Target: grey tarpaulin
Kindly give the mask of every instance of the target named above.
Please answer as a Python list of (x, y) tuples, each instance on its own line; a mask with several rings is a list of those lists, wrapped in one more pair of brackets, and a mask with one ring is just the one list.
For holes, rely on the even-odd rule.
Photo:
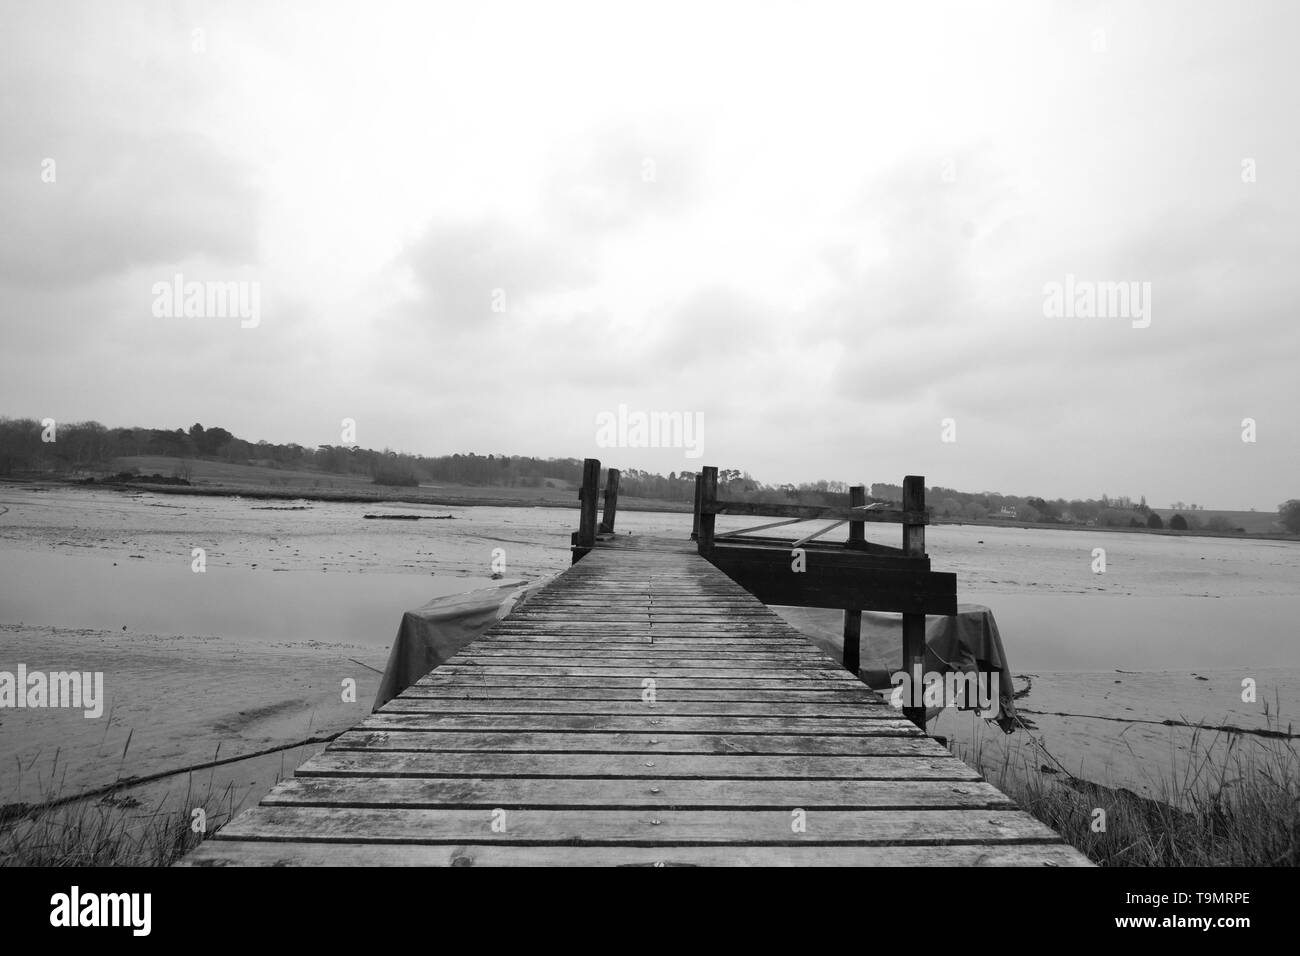
[(373, 706), (377, 710), (479, 636), (539, 588), (544, 582), (527, 583), (517, 579), (498, 582), (497, 586), (433, 599), (422, 607), (404, 613)]
[[(988, 607), (974, 604), (959, 604), (956, 616), (928, 615), (926, 622), (926, 652), (925, 670), (943, 673), (950, 671), (969, 672), (973, 670), (998, 672), (999, 708), (997, 724), (1009, 734), (1015, 727), (1015, 707), (1013, 697), (1012, 674), (993, 613)], [(860, 676), (872, 687), (878, 689), (891, 687), (889, 674), (898, 670), (902, 660), (902, 614), (863, 611), (862, 616), (862, 637), (864, 650), (889, 648), (884, 661), (888, 671), (863, 669)]]

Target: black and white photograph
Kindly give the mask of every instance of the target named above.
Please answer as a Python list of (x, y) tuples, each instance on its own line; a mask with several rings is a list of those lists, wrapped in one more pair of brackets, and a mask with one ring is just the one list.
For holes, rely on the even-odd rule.
[(423, 894), (411, 868), (556, 868), (561, 881), (595, 868), (868, 869), (893, 908), (984, 887), (992, 921), (1006, 892), (1045, 919), (1070, 908), (1116, 936), (1163, 928), (1236, 939), (1265, 922), (1245, 881), (1300, 864), (1300, 327), (1300, 6), (1288, 0), (983, 0), (636, 3), (557, 0), (0, 0), (0, 869), (48, 888), (3, 922), (144, 938), (183, 917), (161, 893), (280, 886), (328, 909), (345, 883)]

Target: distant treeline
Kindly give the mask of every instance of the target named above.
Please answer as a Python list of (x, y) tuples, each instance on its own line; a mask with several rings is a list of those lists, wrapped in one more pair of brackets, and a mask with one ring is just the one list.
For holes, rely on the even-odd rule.
[[(927, 503), (935, 515), (941, 518), (979, 520), (987, 518), (1013, 520), (1020, 522), (1111, 527), (1147, 527), (1158, 530), (1164, 527), (1163, 518), (1149, 507), (1144, 496), (1135, 502), (1127, 496), (1113, 497), (1104, 494), (1098, 499), (1049, 500), (1034, 496), (1015, 496), (984, 492), (978, 493), (960, 492), (952, 488), (935, 487), (927, 490)], [(1204, 509), (1194, 503), (1189, 506), (1179, 502), (1169, 507), (1186, 512), (1171, 516), (1170, 527), (1175, 530), (1207, 529), (1226, 532), (1236, 530), (1227, 519), (1217, 516), (1204, 520), (1197, 512)], [(873, 485), (873, 494), (883, 494), (885, 486)]]
[(208, 459), (243, 465), (318, 471), (335, 475), (367, 476), (380, 483), (415, 486), (422, 480), (474, 485), (541, 487), (549, 478), (566, 483), (581, 479), (582, 462), (575, 459), (550, 459), (474, 454), (427, 457), (347, 446), (321, 445), (313, 449), (293, 443), (248, 442), (223, 428), (195, 424), (188, 429), (108, 428), (96, 422), (60, 423), (51, 431), (32, 419), (0, 419), (0, 475), (56, 472), (73, 474), (110, 471), (116, 459), (137, 456), (160, 456), (178, 459)]
[[(0, 418), (0, 475), (111, 473), (118, 458), (157, 456), (177, 459), (176, 475), (186, 474), (186, 459), (207, 459), (237, 464), (368, 477), (380, 484), (412, 487), (424, 482), (503, 487), (543, 487), (551, 481), (565, 487), (582, 482), (582, 460), (471, 453), (430, 457), (350, 446), (322, 445), (312, 448), (293, 443), (249, 442), (220, 427), (206, 427), (197, 423), (187, 429), (108, 428), (97, 422), (63, 423), (47, 428), (34, 419)], [(805, 503), (840, 503), (847, 486), (840, 482), (818, 482), (772, 489), (735, 470), (721, 470), (720, 481), (730, 494), (766, 494), (791, 497)], [(695, 479), (692, 472), (673, 472), (666, 476), (635, 469), (621, 471), (620, 494), (666, 501), (692, 502)]]
[[(567, 486), (581, 483), (581, 460), (470, 453), (430, 457), (347, 446), (255, 443), (239, 438), (226, 429), (195, 424), (187, 429), (108, 428), (97, 422), (70, 423), (47, 427), (37, 420), (0, 418), (0, 475), (111, 473), (116, 459), (137, 456), (159, 456), (177, 459), (176, 475), (186, 474), (185, 459), (208, 459), (238, 464), (367, 477), (379, 484), (414, 487), (423, 482), (503, 487), (542, 487), (552, 483)], [(984, 492), (972, 493), (938, 486), (927, 489), (927, 508), (935, 517), (959, 520), (1003, 519), (1022, 522), (1119, 527), (1163, 527), (1164, 523), (1143, 498), (1055, 499)], [(849, 484), (838, 480), (769, 486), (736, 469), (719, 469), (719, 495), (730, 499), (808, 504), (843, 504)], [(620, 495), (686, 503), (693, 501), (694, 477), (690, 470), (663, 475), (629, 468), (620, 473)], [(1176, 502), (1169, 526), (1176, 530), (1234, 531), (1231, 522), (1219, 516), (1202, 519), (1199, 505)], [(902, 489), (898, 484), (876, 483), (869, 487), (868, 502), (901, 503)], [(1300, 533), (1300, 503), (1292, 501), (1278, 509), (1287, 527)]]

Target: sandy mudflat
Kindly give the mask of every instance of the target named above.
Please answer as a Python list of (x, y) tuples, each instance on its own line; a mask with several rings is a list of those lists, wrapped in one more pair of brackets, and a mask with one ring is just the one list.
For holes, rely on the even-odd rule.
[[(0, 710), (0, 766), (4, 766), (0, 803), (33, 803), (125, 778), (178, 770), (213, 759), (239, 756), (346, 729), (368, 713), (380, 676), (348, 658), (382, 669), (384, 656), (376, 647), (305, 642), (258, 647), (241, 640), (141, 634), (135, 632), (0, 625), (4, 670), (21, 660), (31, 670), (103, 671), (105, 704), (101, 718), (86, 718), (81, 710), (24, 708)], [(195, 773), (196, 788), (232, 786), (236, 803), (253, 801), (322, 745), (313, 745)], [(144, 805), (183, 797), (192, 781), (181, 773), (130, 794)], [(356, 680), (356, 704), (342, 701), (342, 680)]]
[[(59, 488), (42, 491), (0, 485), (0, 658), (0, 669), (103, 671), (107, 701), (103, 717), (87, 720), (79, 710), (0, 709), (0, 804), (38, 800), (211, 760), (251, 753), (346, 729), (369, 713), (380, 675), (364, 666), (382, 670), (403, 612), (437, 596), (481, 586), (495, 547), (506, 547), (511, 568), (558, 569), (569, 557), (563, 547), (543, 548), (509, 532), (510, 513), (491, 524), (451, 531), (458, 521), (365, 521), (386, 506), (304, 503), (307, 510), (267, 510), (267, 502), (219, 498), (168, 499), (106, 491)], [(317, 744), (202, 771), (194, 780), (220, 789), (232, 783), (237, 801), (252, 802), (321, 746)], [(183, 774), (129, 793), (144, 806), (184, 794), (190, 779)], [(193, 547), (207, 549), (207, 571), (196, 575), (191, 568)], [(341, 681), (355, 679), (357, 703), (343, 703)], [(411, 512), (419, 506), (401, 505), (393, 511)]]
[[(304, 570), (382, 574), (488, 575), (494, 547), (506, 548), (510, 574), (535, 577), (567, 566), (568, 533), (576, 526), (576, 513), (553, 509), (457, 508), (401, 503), (348, 503), (183, 496), (58, 486), (44, 488), (0, 484), (0, 541), (0, 548), (109, 556), (116, 560), (144, 560), (189, 567), (193, 548), (204, 548), (209, 566), (276, 571)], [(536, 528), (536, 515), (552, 515), (555, 535), (544, 543), (513, 531)], [(365, 514), (421, 514), (430, 521), (365, 520)], [(431, 520), (449, 514), (454, 520)]]
[[(1151, 797), (1163, 797), (1171, 778), (1187, 778), (1195, 730), (1176, 723), (1255, 730), (1282, 729), (1300, 714), (1300, 667), (1250, 663), (1241, 641), (1229, 640), (1229, 632), (1221, 633), (1220, 648), (1242, 662), (1229, 666), (1134, 670), (1122, 666), (1142, 648), (1131, 648), (1127, 655), (1112, 649), (1117, 666), (1104, 670), (1029, 670), (1015, 665), (1027, 652), (1000, 626), (1016, 677), (1017, 709), (1029, 725), (1006, 737), (993, 723), (949, 708), (927, 724), (930, 733), (947, 737), (960, 755), (968, 758), (978, 745), (996, 767), (1010, 753), (1013, 765), (1065, 771), (1106, 786), (1124, 787)], [(778, 612), (833, 657), (840, 660), (842, 644), (840, 612), (822, 609), (778, 608)], [(902, 648), (891, 643), (874, 645), (864, 640), (862, 666), (896, 670)], [(1178, 657), (1179, 632), (1163, 633), (1157, 620), (1146, 624), (1169, 658)], [(1221, 758), (1231, 738), (1212, 731), (1201, 731), (1197, 754), (1209, 748)], [(1276, 744), (1259, 736), (1235, 735), (1234, 751), (1246, 755)], [(1245, 679), (1254, 680), (1255, 701), (1242, 701)], [(1116, 610), (1128, 606), (1124, 599), (1095, 599), (1117, 601)]]

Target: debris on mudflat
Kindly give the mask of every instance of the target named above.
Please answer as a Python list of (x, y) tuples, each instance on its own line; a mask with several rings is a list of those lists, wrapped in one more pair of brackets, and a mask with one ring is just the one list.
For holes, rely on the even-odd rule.
[(425, 515), (403, 514), (382, 515), (376, 514), (367, 514), (363, 516), (365, 519), (386, 520), (454, 520), (454, 516), (450, 515)]

